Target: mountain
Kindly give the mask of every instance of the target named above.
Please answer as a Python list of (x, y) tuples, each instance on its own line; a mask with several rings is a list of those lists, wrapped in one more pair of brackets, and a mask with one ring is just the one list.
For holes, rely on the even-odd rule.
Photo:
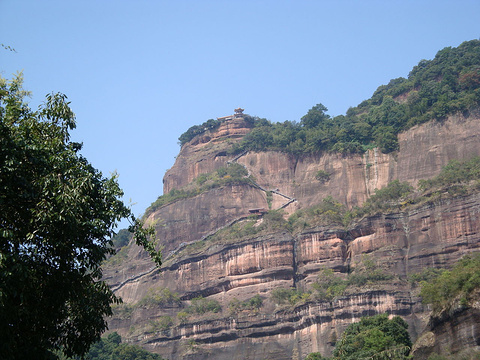
[(124, 302), (116, 307), (108, 326), (127, 340), (170, 359), (302, 359), (312, 351), (330, 355), (334, 345), (348, 325), (364, 316), (387, 312), (407, 320), (411, 340), (423, 339), (414, 346), (417, 359), (427, 358), (432, 351), (445, 353), (479, 345), (480, 333), (475, 306), (459, 307), (457, 313), (464, 320), (453, 324), (448, 315), (432, 314), (430, 306), (421, 303), (418, 285), (410, 278), (428, 268), (450, 268), (465, 255), (480, 250), (480, 193), (472, 180), (453, 185), (432, 187), (435, 182), (424, 181), (443, 175), (445, 166), (480, 155), (480, 41), (475, 40), (439, 52), (434, 60), (420, 62), (406, 79), (396, 79), (378, 89), (371, 98), (339, 117), (331, 118), (322, 104), (315, 105), (298, 123), (273, 124), (265, 119), (252, 118), (237, 108), (235, 115), (211, 120), (191, 128), (180, 137), (181, 149), (172, 168), (166, 172), (163, 182), (164, 192), (145, 213), (144, 220), (155, 227), (164, 258), (162, 270), (155, 269), (148, 256), (132, 242), (107, 261), (104, 267), (104, 277)]

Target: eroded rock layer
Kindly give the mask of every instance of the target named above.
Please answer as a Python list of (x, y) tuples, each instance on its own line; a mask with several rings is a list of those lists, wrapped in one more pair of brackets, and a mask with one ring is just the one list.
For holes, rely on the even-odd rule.
[[(328, 195), (348, 206), (361, 205), (375, 190), (396, 179), (416, 185), (418, 180), (436, 175), (449, 160), (469, 158), (480, 153), (478, 116), (454, 116), (442, 122), (433, 122), (413, 128), (399, 136), (400, 148), (399, 153), (386, 155), (373, 149), (362, 155), (343, 156), (335, 154), (322, 154), (297, 158), (278, 152), (246, 153), (237, 159), (226, 150), (250, 129), (239, 119), (228, 128), (225, 124), (218, 131), (205, 134), (184, 145), (173, 168), (168, 171), (164, 180), (164, 190), (181, 189), (201, 174), (209, 173), (233, 160), (245, 166), (257, 184), (233, 185), (210, 189), (197, 195), (162, 206), (149, 215), (148, 221), (155, 225), (164, 250), (164, 264), (161, 271), (156, 270), (142, 250), (132, 244), (123, 250), (123, 258), (106, 266), (104, 276), (126, 304), (109, 321), (110, 329), (117, 331), (126, 339), (171, 359), (302, 359), (306, 354), (316, 351), (328, 355), (345, 327), (362, 316), (385, 312), (402, 316), (410, 325), (409, 331), (414, 340), (427, 328), (429, 311), (420, 302), (418, 291), (408, 280), (408, 276), (428, 267), (449, 267), (466, 253), (480, 250), (480, 195), (476, 194), (428, 203), (402, 212), (365, 218), (351, 228), (313, 227), (294, 234), (282, 229), (273, 229), (267, 234), (245, 236), (241, 238), (221, 238), (219, 231), (242, 222), (252, 209), (275, 209), (285, 206), (286, 214), (317, 204)], [(386, 281), (348, 288), (342, 296), (326, 300), (313, 298), (277, 307), (272, 300), (273, 289), (294, 287), (304, 292), (310, 291), (324, 269), (330, 269), (344, 277), (367, 259), (391, 277)], [(192, 300), (200, 296), (218, 301), (221, 311), (180, 317)], [(180, 300), (153, 305), (143, 301), (153, 289), (165, 289), (178, 294)], [(262, 306), (254, 310), (244, 309), (232, 311), (231, 303), (248, 301), (257, 294), (264, 300)], [(320, 169), (330, 174), (328, 181), (318, 181), (315, 175)]]

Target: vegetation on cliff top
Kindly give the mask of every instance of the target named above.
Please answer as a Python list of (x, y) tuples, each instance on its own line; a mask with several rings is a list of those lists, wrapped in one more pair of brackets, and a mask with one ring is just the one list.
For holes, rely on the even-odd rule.
[(388, 85), (382, 85), (374, 93), (371, 98), (363, 102), (356, 107), (348, 109), (346, 115), (331, 117), (326, 114), (327, 108), (320, 103), (312, 107), (299, 123), (290, 121), (274, 124), (264, 121), (256, 121), (254, 128), (237, 147), (237, 151), (250, 150), (256, 151), (265, 150), (274, 150), (288, 152), (296, 155), (322, 151), (331, 151), (344, 153), (361, 152), (370, 147), (378, 147), (383, 152), (387, 153), (398, 149), (397, 134), (414, 126), (435, 119), (443, 119), (447, 116), (459, 112), (465, 112), (478, 107), (480, 103), (480, 40), (472, 40), (461, 44), (458, 48), (448, 47), (438, 52), (433, 60), (422, 60), (411, 71), (407, 79), (399, 78), (391, 80)]
[[(210, 119), (200, 125), (195, 125), (191, 127), (178, 138), (178, 142), (181, 147), (186, 143), (192, 140), (195, 136), (200, 135), (209, 130), (214, 130), (218, 128), (225, 120), (219, 119)], [(259, 120), (258, 118), (254, 118), (250, 116), (245, 114), (243, 116), (244, 120), (248, 126), (253, 126), (254, 122)]]
[[(447, 47), (438, 52), (433, 60), (422, 60), (412, 70), (407, 78), (392, 79), (387, 85), (380, 86), (369, 99), (364, 101), (356, 107), (349, 108), (345, 115), (332, 117), (327, 114), (327, 108), (321, 104), (314, 105), (299, 121), (287, 121), (280, 123), (272, 123), (264, 119), (247, 117), (250, 124), (254, 127), (250, 133), (246, 135), (240, 143), (234, 145), (231, 152), (274, 150), (298, 155), (326, 151), (345, 153), (362, 152), (371, 147), (379, 147), (384, 154), (398, 149), (397, 134), (419, 124), (435, 119), (442, 120), (447, 116), (459, 112), (464, 113), (479, 107), (480, 101), (480, 40), (473, 40), (462, 43), (458, 48)], [(220, 125), (221, 120), (209, 120), (203, 124), (192, 127), (178, 138), (181, 145), (207, 130), (214, 129)]]

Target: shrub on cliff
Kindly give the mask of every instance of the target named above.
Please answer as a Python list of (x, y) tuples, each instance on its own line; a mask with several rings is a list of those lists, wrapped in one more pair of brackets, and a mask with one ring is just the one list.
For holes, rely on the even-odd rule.
[(406, 359), (412, 344), (407, 330), (409, 325), (397, 315), (390, 320), (388, 314), (375, 315), (375, 316), (362, 318), (359, 322), (349, 325), (338, 342), (333, 352), (333, 358), (340, 360), (383, 359), (395, 359), (399, 360)]
[(310, 292), (304, 292), (300, 290), (293, 288), (279, 288), (277, 289), (273, 289), (271, 293), (271, 298), (274, 303), (278, 306), (287, 305), (295, 305), (299, 303), (307, 301), (310, 297)]
[(236, 298), (229, 302), (228, 308), (231, 314), (235, 314), (239, 312), (244, 310), (249, 311), (257, 311), (261, 308), (263, 304), (263, 300), (261, 296), (257, 294), (253, 297), (249, 299), (244, 301), (240, 301)]
[(173, 327), (174, 323), (173, 319), (169, 316), (160, 316), (155, 320), (151, 320), (149, 323), (150, 327), (147, 331), (147, 333), (166, 332), (172, 327)]
[(439, 311), (450, 306), (454, 300), (459, 299), (463, 304), (467, 304), (475, 290), (480, 289), (480, 253), (467, 255), (458, 262), (452, 270), (444, 270), (434, 279), (430, 281), (422, 281), (420, 295), (424, 303), (432, 305), (434, 311)]
[[(160, 355), (148, 352), (136, 345), (122, 343), (121, 336), (115, 332), (101, 338), (101, 340), (94, 344), (84, 358), (86, 360), (164, 360)], [(68, 360), (64, 357), (60, 357), (60, 360)]]
[(186, 308), (186, 312), (201, 315), (211, 312), (216, 313), (221, 312), (222, 308), (220, 304), (217, 300), (205, 298), (201, 297), (192, 298), (190, 306)]
[(300, 210), (291, 215), (288, 219), (288, 226), (291, 231), (295, 232), (303, 230), (306, 227), (317, 224), (328, 225), (346, 225), (350, 220), (351, 212), (347, 210), (346, 206), (337, 201), (330, 196), (326, 196), (320, 204), (304, 210)]
[(311, 284), (314, 291), (313, 295), (315, 299), (322, 301), (331, 301), (340, 296), (342, 296), (349, 287), (360, 287), (371, 284), (392, 280), (394, 276), (384, 271), (379, 267), (368, 257), (364, 257), (360, 263), (356, 264), (352, 272), (348, 274), (344, 275), (335, 272), (331, 269), (323, 269), (318, 276), (316, 281)]
[(314, 295), (317, 300), (330, 301), (339, 296), (343, 295), (348, 285), (348, 281), (342, 277), (338, 274), (334, 273), (333, 269), (324, 269), (319, 273), (317, 280), (312, 285), (313, 289), (315, 290)]
[(480, 180), (480, 157), (474, 157), (465, 161), (451, 160), (442, 170), (440, 174), (431, 179), (423, 180), (419, 180), (419, 188), (424, 191), (436, 188), (448, 186), (456, 184), (468, 183), (475, 180)]
[(178, 293), (172, 292), (170, 289), (161, 287), (151, 288), (146, 292), (148, 293), (136, 304), (137, 307), (146, 306), (144, 307), (161, 306), (168, 306), (166, 305), (174, 306), (178, 306), (182, 303)]
[(202, 174), (191, 183), (189, 187), (177, 190), (178, 189), (172, 189), (169, 193), (159, 196), (156, 201), (152, 203), (145, 213), (144, 217), (163, 206), (178, 200), (190, 198), (198, 195), (206, 191), (223, 186), (228, 185), (250, 184), (252, 182), (252, 178), (248, 176), (248, 172), (245, 167), (237, 163), (232, 163), (224, 167), (222, 167), (209, 174)]
[(395, 209), (399, 209), (402, 201), (406, 201), (413, 192), (413, 187), (406, 182), (401, 182), (398, 180), (394, 180), (385, 187), (380, 189), (375, 189), (375, 193), (369, 197), (362, 207), (358, 211), (359, 215), (370, 214), (380, 211)]

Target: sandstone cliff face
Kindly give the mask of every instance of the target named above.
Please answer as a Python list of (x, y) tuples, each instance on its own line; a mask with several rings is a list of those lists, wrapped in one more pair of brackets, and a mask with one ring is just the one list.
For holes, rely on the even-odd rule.
[(218, 129), (214, 131), (207, 131), (203, 134), (197, 136), (183, 146), (179, 154), (176, 159), (175, 164), (172, 168), (168, 170), (163, 179), (164, 186), (163, 193), (165, 194), (169, 192), (173, 189), (179, 189), (189, 184), (197, 177), (201, 174), (210, 173), (225, 165), (226, 161), (230, 159), (227, 155), (227, 151), (233, 143), (237, 142), (246, 134), (250, 131), (250, 126), (245, 122), (243, 118), (236, 118), (222, 123)]
[[(403, 316), (410, 325), (410, 332), (414, 338), (427, 327), (427, 314), (421, 305), (415, 291), (406, 280), (407, 276), (427, 266), (452, 263), (468, 252), (480, 249), (480, 195), (473, 195), (466, 199), (460, 198), (433, 205), (427, 205), (410, 213), (403, 213), (367, 218), (350, 231), (316, 228), (294, 237), (287, 233), (277, 233), (232, 244), (218, 244), (201, 253), (182, 257), (175, 261), (168, 261), (161, 273), (153, 272), (117, 288), (117, 294), (128, 300), (141, 299), (149, 288), (165, 287), (179, 293), (185, 301), (199, 295), (219, 300), (225, 309), (211, 318), (191, 319), (188, 323), (175, 326), (163, 332), (142, 335), (136, 339), (146, 347), (171, 359), (188, 358), (189, 340), (195, 339), (195, 351), (190, 355), (195, 359), (221, 359), (241, 353), (243, 359), (263, 359), (267, 353), (270, 358), (290, 359), (296, 351), (301, 357), (315, 350), (328, 355), (332, 349), (332, 341), (347, 325), (363, 316), (386, 312)], [(300, 288), (309, 289), (321, 270), (329, 267), (345, 273), (347, 267), (360, 262), (367, 253), (382, 268), (397, 276), (394, 281), (351, 290), (348, 294), (332, 302), (313, 301), (279, 310), (268, 300), (271, 289), (296, 285)], [(135, 326), (148, 328), (149, 322), (165, 315), (174, 316), (181, 308), (154, 307), (140, 310), (134, 317), (123, 320), (116, 318), (110, 320), (109, 325), (128, 339), (133, 320)], [(257, 294), (265, 298), (265, 305), (258, 312), (233, 315), (228, 312), (228, 304), (234, 299), (245, 300)], [(251, 355), (244, 355), (245, 348)]]
[(472, 354), (480, 350), (480, 303), (478, 300), (472, 300), (467, 308), (457, 303), (451, 309), (431, 315), (427, 330), (420, 337), (413, 348), (413, 358), (420, 360), (427, 360), (431, 354), (457, 354), (458, 358), (468, 359), (476, 357)]
[[(161, 273), (152, 268), (152, 264), (140, 249), (132, 245), (125, 249), (125, 261), (105, 267), (105, 277), (127, 304), (137, 304), (153, 288), (166, 288), (178, 293), (183, 305), (137, 306), (127, 315), (119, 313), (109, 321), (110, 329), (119, 332), (122, 336), (170, 359), (301, 359), (307, 354), (316, 350), (328, 356), (336, 339), (347, 325), (363, 316), (387, 311), (404, 317), (410, 325), (409, 331), (414, 339), (428, 326), (428, 311), (421, 304), (417, 295), (418, 289), (412, 288), (406, 277), (426, 267), (449, 266), (469, 251), (478, 251), (480, 246), (480, 194), (440, 201), (401, 213), (374, 216), (364, 219), (352, 229), (314, 227), (296, 235), (285, 231), (273, 231), (267, 235), (245, 237), (236, 241), (212, 241), (209, 236), (245, 217), (251, 208), (278, 208), (288, 202), (287, 213), (316, 204), (328, 195), (350, 206), (361, 204), (374, 190), (397, 178), (415, 184), (420, 179), (435, 176), (449, 160), (467, 158), (480, 154), (480, 124), (478, 116), (465, 117), (457, 116), (444, 121), (425, 124), (400, 135), (400, 149), (397, 154), (387, 155), (372, 150), (363, 155), (345, 157), (335, 154), (324, 154), (297, 159), (284, 154), (272, 152), (245, 154), (236, 160), (248, 169), (260, 187), (241, 185), (213, 189), (192, 198), (180, 200), (160, 208), (149, 217), (150, 222), (158, 221), (157, 230), (164, 248), (165, 260)], [(333, 301), (312, 300), (292, 306), (276, 307), (271, 300), (271, 289), (295, 287), (309, 291), (322, 269), (332, 269), (344, 275), (367, 257), (396, 278), (391, 281), (348, 290), (344, 296)], [(233, 141), (250, 130), (239, 119), (236, 124), (194, 139), (183, 147), (173, 168), (168, 171), (164, 180), (164, 191), (185, 186), (200, 174), (212, 172), (234, 158), (225, 151)], [(192, 316), (182, 323), (174, 317), (191, 299), (200, 295), (220, 302), (222, 312), (198, 317)], [(246, 300), (258, 294), (265, 300), (259, 311), (229, 312), (228, 305), (233, 300)], [(168, 327), (149, 331), (151, 323), (169, 315), (176, 321)], [(325, 184), (314, 178), (319, 170), (330, 172), (330, 178)], [(265, 190), (276, 190), (269, 204)]]

